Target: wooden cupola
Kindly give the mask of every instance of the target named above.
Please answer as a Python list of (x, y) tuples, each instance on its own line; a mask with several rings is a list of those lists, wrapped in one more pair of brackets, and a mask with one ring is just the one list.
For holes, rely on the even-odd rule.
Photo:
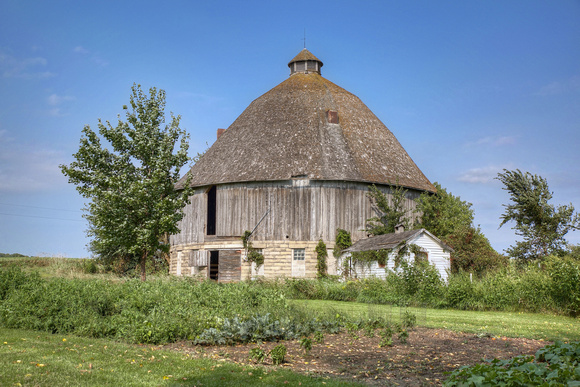
[(290, 69), (290, 75), (293, 75), (297, 73), (306, 73), (313, 72), (321, 74), (321, 68), (323, 65), (322, 61), (315, 57), (311, 52), (305, 48), (287, 64)]

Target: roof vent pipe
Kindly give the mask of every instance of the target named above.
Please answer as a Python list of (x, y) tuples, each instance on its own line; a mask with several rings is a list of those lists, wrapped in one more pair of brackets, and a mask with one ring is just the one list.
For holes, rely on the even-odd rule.
[(217, 131), (217, 139), (219, 139), (222, 134), (226, 131), (226, 129), (218, 128)]

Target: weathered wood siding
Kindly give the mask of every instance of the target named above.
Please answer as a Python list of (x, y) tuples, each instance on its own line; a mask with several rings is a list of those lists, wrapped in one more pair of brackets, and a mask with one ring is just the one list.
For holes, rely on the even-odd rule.
[(204, 241), (205, 229), (207, 218), (207, 199), (205, 193), (207, 189), (197, 189), (194, 194), (190, 197), (190, 203), (183, 208), (184, 215), (183, 219), (179, 222), (180, 233), (170, 237), (170, 241), (171, 245), (179, 245), (196, 243), (200, 243)]
[(241, 280), (241, 250), (219, 250), (219, 257), (218, 282), (235, 282)]
[[(310, 181), (306, 179), (294, 179), (289, 181), (224, 184), (217, 186), (216, 223), (216, 237), (239, 237), (247, 230), (253, 230), (263, 217), (267, 213), (252, 237), (254, 241), (288, 240), (293, 241), (317, 241), (321, 238), (326, 241), (334, 241), (338, 227), (350, 232), (354, 241), (367, 236), (364, 230), (367, 219), (376, 215), (373, 210), (368, 195), (368, 184), (330, 181)], [(207, 217), (207, 191), (209, 187), (197, 189), (184, 211), (185, 215), (179, 225), (181, 232), (171, 237), (171, 244), (175, 246), (196, 244), (204, 242)], [(411, 215), (415, 207), (414, 199), (420, 195), (418, 191), (408, 190), (405, 205)], [(384, 192), (390, 192), (390, 187), (381, 186)]]

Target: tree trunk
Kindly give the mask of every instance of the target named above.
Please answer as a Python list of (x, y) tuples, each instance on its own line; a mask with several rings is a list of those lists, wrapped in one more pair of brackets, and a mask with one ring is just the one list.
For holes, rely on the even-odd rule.
[(141, 277), (141, 281), (146, 281), (146, 264), (147, 252), (144, 252), (140, 259)]

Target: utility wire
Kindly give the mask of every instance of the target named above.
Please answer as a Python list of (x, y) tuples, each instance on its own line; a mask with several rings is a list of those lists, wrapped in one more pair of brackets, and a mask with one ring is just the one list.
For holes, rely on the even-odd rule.
[(83, 212), (79, 210), (61, 209), (53, 208), (34, 206), (26, 205), (12, 204), (4, 203), (0, 203), (0, 205), (10, 206), (17, 207), (33, 208), (38, 209), (42, 209), (49, 210), (58, 211), (75, 212), (79, 213)]
[(74, 219), (59, 218), (53, 217), (36, 216), (30, 215), (8, 214), (10, 213), (0, 213), (0, 215), (4, 215), (20, 217), (35, 218), (47, 219), (56, 220), (77, 221), (75, 222), (84, 222), (84, 220)]

